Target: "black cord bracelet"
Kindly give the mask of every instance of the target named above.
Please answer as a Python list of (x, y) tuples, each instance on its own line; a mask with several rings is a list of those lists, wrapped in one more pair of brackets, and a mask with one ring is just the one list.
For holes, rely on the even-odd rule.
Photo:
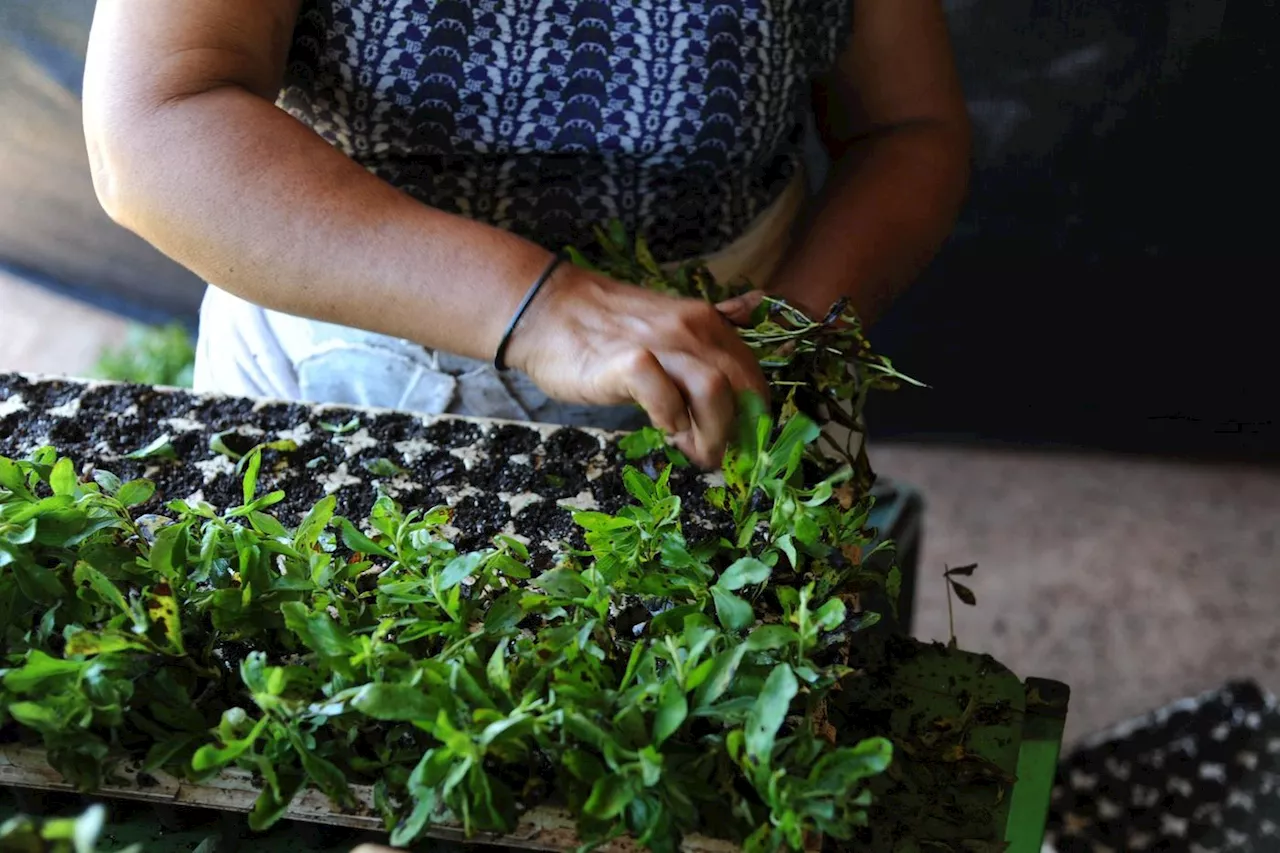
[(505, 358), (513, 333), (533, 300), (560, 266), (568, 260), (564, 252), (557, 252), (543, 272), (530, 288), (516, 310), (505, 331), (496, 350), (493, 362), (494, 368), (500, 372), (507, 370)]

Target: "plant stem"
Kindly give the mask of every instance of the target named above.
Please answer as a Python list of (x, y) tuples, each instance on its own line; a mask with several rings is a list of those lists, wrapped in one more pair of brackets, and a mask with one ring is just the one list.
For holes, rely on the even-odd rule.
[(944, 580), (947, 590), (947, 596), (950, 638), (949, 645), (953, 648), (957, 646), (957, 641), (954, 624), (953, 596), (950, 579), (944, 573)]

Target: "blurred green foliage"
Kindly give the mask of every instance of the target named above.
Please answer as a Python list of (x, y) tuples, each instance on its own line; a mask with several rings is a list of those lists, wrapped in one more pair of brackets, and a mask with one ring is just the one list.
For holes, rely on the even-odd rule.
[(195, 352), (194, 343), (188, 329), (179, 322), (163, 326), (151, 326), (137, 325), (131, 328), (126, 341), (119, 347), (105, 351), (94, 369), (95, 378), (141, 384), (189, 388), (192, 384)]
[[(106, 821), (107, 812), (104, 806), (96, 803), (79, 816), (53, 818), (48, 820), (20, 815), (0, 824), (0, 850), (15, 853), (98, 853)], [(142, 853), (141, 846), (135, 845), (124, 849), (121, 853)]]

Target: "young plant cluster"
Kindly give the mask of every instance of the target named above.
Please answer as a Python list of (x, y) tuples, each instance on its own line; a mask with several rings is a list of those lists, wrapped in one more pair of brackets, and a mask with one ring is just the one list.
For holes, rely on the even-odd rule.
[(102, 353), (93, 371), (96, 378), (108, 380), (151, 385), (190, 388), (192, 384), (195, 355), (195, 347), (189, 330), (179, 322), (163, 326), (131, 325), (126, 339), (119, 347), (108, 349)]
[(825, 718), (828, 697), (852, 671), (840, 661), (852, 635), (875, 620), (858, 608), (858, 592), (877, 585), (893, 594), (899, 580), (866, 569), (868, 502), (850, 485), (851, 467), (806, 483), (804, 458), (820, 436), (816, 423), (797, 413), (780, 426), (758, 402), (748, 403), (719, 488), (707, 497), (734, 519), (731, 535), (694, 545), (683, 535), (681, 499), (668, 488), (669, 466), (651, 476), (629, 467), (623, 479), (634, 502), (617, 513), (576, 512), (587, 545), (546, 572), (531, 571), (525, 541), (501, 535), (480, 552), (460, 553), (445, 535), (449, 508), (405, 508), (384, 495), (366, 520), (339, 517), (332, 496), (318, 502), (295, 528), (271, 515), (284, 494), (258, 492), (261, 447), (242, 455), (242, 504), (220, 513), (199, 502), (171, 501), (164, 516), (137, 516), (155, 490), (147, 480), (124, 481), (103, 470), (80, 469), (48, 447), (21, 461), (0, 457), (0, 738), (42, 745), (55, 769), (87, 791), (108, 782), (118, 759), (199, 781), (232, 766), (253, 772), (262, 789), (250, 819), (260, 829), (280, 820), (301, 788), (317, 787), (340, 808), (356, 807), (351, 785), (368, 784), (396, 845), (409, 844), (437, 821), (460, 822), (468, 832), (511, 832), (524, 811), (547, 802), (570, 810), (587, 845), (628, 834), (655, 851), (674, 851), (691, 832), (736, 840), (751, 852), (801, 849), (817, 837), (850, 838), (866, 820), (869, 781), (889, 767), (893, 748), (883, 737), (840, 743)]

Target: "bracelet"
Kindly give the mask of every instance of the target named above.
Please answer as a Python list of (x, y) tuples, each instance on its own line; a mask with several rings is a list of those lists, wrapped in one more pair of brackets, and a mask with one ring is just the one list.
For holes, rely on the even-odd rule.
[(560, 266), (568, 260), (564, 252), (557, 252), (537, 280), (533, 284), (516, 310), (501, 339), (494, 356), (493, 365), (497, 371), (502, 372), (507, 370), (505, 358), (513, 333), (533, 300)]

